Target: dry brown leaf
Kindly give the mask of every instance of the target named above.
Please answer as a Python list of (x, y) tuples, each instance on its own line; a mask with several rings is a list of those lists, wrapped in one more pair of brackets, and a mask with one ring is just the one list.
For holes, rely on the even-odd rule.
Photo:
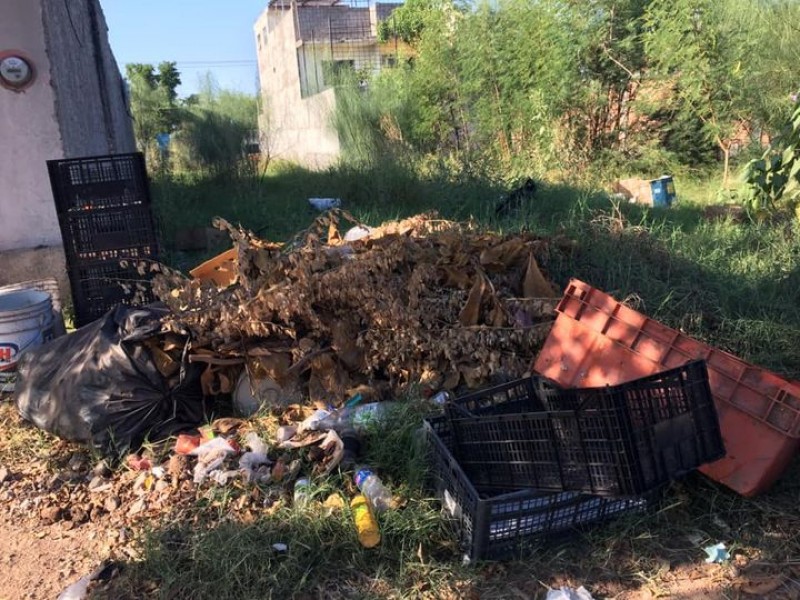
[(328, 352), (316, 356), (311, 362), (311, 374), (309, 382), (309, 397), (317, 406), (324, 407), (329, 405), (338, 406), (345, 400), (346, 390), (350, 387), (348, 378), (332, 353)]
[(482, 273), (478, 273), (469, 294), (467, 301), (459, 315), (459, 322), (464, 326), (475, 326), (479, 321), (481, 304), (486, 287), (486, 280)]
[(447, 375), (441, 386), (443, 389), (450, 390), (456, 388), (459, 384), (461, 377), (460, 371), (455, 369), (449, 370)]
[(255, 379), (268, 378), (272, 379), (280, 385), (284, 385), (287, 381), (289, 377), (289, 371), (291, 364), (291, 358), (287, 353), (277, 352), (266, 356), (260, 356), (252, 361), (252, 373)]
[(332, 246), (336, 246), (342, 244), (342, 239), (338, 229), (335, 223), (331, 222), (328, 229), (327, 240), (328, 245)]
[(223, 435), (227, 435), (238, 430), (244, 423), (242, 419), (227, 417), (218, 419), (212, 422), (211, 427), (216, 432)]
[(466, 385), (471, 388), (478, 387), (482, 379), (482, 368), (478, 365), (465, 365), (460, 366), (459, 371), (463, 375)]
[(209, 396), (216, 395), (218, 392), (215, 387), (215, 375), (210, 364), (209, 364), (202, 374), (200, 380), (203, 393), (204, 396)]
[(219, 372), (218, 375), (219, 382), (220, 388), (219, 386), (220, 393), (225, 394), (229, 394), (233, 392), (234, 386), (231, 379), (223, 372)]
[(523, 282), (523, 297), (528, 298), (556, 298), (558, 295), (550, 284), (544, 277), (541, 272), (532, 251), (529, 255), (525, 276)]
[(359, 371), (363, 369), (364, 363), (364, 354), (357, 344), (358, 327), (348, 319), (332, 319), (328, 322), (331, 322), (332, 347), (335, 351), (340, 362), (350, 371)]
[(506, 314), (500, 302), (495, 299), (494, 305), (492, 309), (489, 314), (488, 320), (490, 324), (494, 327), (502, 327), (506, 325)]
[(495, 271), (502, 271), (508, 269), (512, 264), (518, 260), (525, 250), (525, 242), (519, 238), (513, 238), (491, 248), (484, 249), (480, 255), (480, 264), (488, 270)]
[(470, 277), (464, 270), (458, 269), (448, 266), (443, 266), (442, 269), (444, 272), (445, 278), (444, 285), (447, 287), (456, 287), (460, 289), (465, 289), (469, 287), (470, 283)]

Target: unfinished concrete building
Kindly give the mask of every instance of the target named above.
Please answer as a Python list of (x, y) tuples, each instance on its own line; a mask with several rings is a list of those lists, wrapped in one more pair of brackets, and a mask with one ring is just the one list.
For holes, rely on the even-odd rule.
[(378, 26), (401, 4), (331, 0), (272, 0), (255, 24), (255, 31), (261, 90), (264, 108), (260, 121), (262, 153), (268, 151), (271, 157), (290, 160), (311, 168), (323, 168), (332, 164), (340, 154), (340, 141), (330, 124), (336, 100), (332, 83), (346, 68), (364, 76), (396, 63), (399, 49), (397, 41), (379, 43)]

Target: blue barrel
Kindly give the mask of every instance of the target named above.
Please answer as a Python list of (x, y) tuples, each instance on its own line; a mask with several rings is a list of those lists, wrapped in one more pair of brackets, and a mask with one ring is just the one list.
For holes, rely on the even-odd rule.
[(650, 181), (653, 202), (653, 206), (666, 207), (670, 207), (675, 199), (675, 188), (673, 178), (672, 176), (662, 176), (661, 178)]

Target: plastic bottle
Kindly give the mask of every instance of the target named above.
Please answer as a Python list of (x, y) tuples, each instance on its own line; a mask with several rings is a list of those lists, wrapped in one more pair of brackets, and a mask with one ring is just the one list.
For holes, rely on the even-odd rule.
[(309, 423), (308, 428), (314, 430), (334, 430), (338, 433), (342, 433), (347, 430), (352, 430), (358, 433), (363, 433), (370, 424), (379, 424), (384, 421), (387, 415), (396, 405), (391, 402), (376, 402), (352, 407), (346, 407), (332, 412), (326, 416)]
[(378, 545), (381, 539), (379, 527), (376, 519), (367, 500), (364, 495), (358, 494), (351, 502), (351, 509), (353, 514), (357, 535), (360, 543), (367, 548), (372, 548)]
[(374, 474), (372, 470), (367, 467), (357, 467), (354, 477), (354, 482), (362, 493), (369, 501), (375, 512), (379, 514), (390, 508), (394, 508), (394, 502), (391, 493), (383, 484), (378, 476)]
[(300, 478), (295, 482), (294, 491), (294, 502), (295, 506), (305, 505), (310, 500), (310, 481), (306, 478)]
[(319, 429), (318, 424), (320, 421), (328, 417), (331, 413), (328, 411), (322, 409), (318, 409), (303, 421), (301, 422), (297, 428), (297, 433), (303, 433), (310, 430), (314, 431)]

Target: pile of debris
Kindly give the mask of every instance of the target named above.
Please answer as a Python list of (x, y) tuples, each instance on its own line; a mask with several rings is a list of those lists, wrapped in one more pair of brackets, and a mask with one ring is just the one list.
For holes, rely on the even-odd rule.
[[(219, 220), (218, 226), (228, 230), (237, 247), (236, 280), (226, 288), (171, 272), (158, 276), (153, 286), (158, 296), (173, 310), (167, 325), (176, 331), (191, 331), (190, 361), (208, 364), (202, 379), (205, 394), (232, 392), (242, 371), (273, 390), (285, 403), (310, 399), (320, 407), (339, 405), (359, 392), (367, 400), (378, 400), (418, 382), (424, 391), (478, 386), (501, 377), (514, 377), (526, 372), (548, 333), (553, 318), (556, 293), (538, 266), (547, 263), (550, 242), (531, 234), (499, 235), (481, 232), (470, 223), (453, 223), (426, 214), (368, 229), (343, 211), (332, 211), (317, 219), (311, 228), (287, 244), (267, 242)], [(344, 224), (350, 229), (345, 235), (339, 231)]]

